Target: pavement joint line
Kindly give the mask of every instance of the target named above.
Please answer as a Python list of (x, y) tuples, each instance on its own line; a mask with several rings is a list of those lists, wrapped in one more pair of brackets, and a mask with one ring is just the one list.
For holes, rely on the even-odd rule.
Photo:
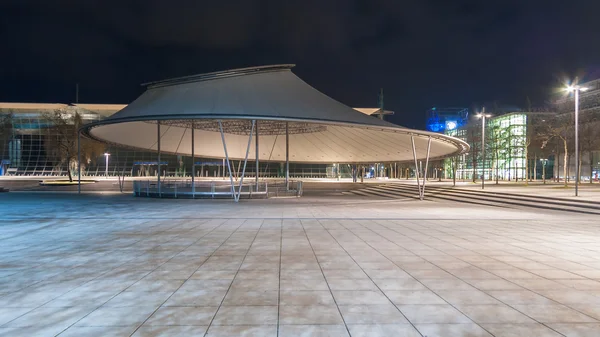
[[(201, 266), (205, 264), (208, 259), (213, 256), (216, 251), (228, 240), (243, 223), (242, 223), (224, 240), (222, 244), (217, 247), (200, 265), (185, 281), (154, 310), (131, 334), (130, 336), (134, 335), (136, 331), (138, 331), (140, 327), (144, 325), (147, 320), (151, 317), (172, 297), (198, 270)], [(227, 222), (226, 220), (203, 235), (195, 241), (182, 250), (182, 251), (194, 245), (199, 241), (216, 230)], [(179, 255), (181, 251), (167, 261), (160, 265), (162, 266), (170, 261)], [(157, 270), (160, 266), (156, 268), (152, 272)], [(150, 274), (149, 272), (144, 278)]]
[(280, 318), (281, 304), (280, 306), (281, 300), (281, 279), (282, 263), (283, 241), (283, 227), (284, 221), (285, 220), (281, 219), (280, 227), (280, 249), (279, 256), (278, 289), (278, 299), (277, 320), (277, 337), (279, 337), (280, 331)]
[[(528, 317), (533, 320), (539, 324), (543, 325), (552, 330), (564, 336), (563, 334), (557, 331), (551, 327), (540, 321), (526, 314), (515, 308), (511, 305), (497, 298), (483, 290), (472, 284), (467, 280), (462, 279), (456, 275), (451, 271), (440, 266), (434, 262), (428, 260), (428, 262), (443, 270), (466, 283), (479, 290), (485, 293), (489, 296), (509, 307)], [(559, 303), (559, 302), (545, 296), (534, 289), (525, 289), (561, 305), (569, 307), (569, 308), (594, 319), (593, 317), (571, 307), (567, 304)], [(499, 276), (495, 274), (491, 270), (486, 272), (493, 274), (497, 277), (503, 280), (521, 287), (521, 286), (503, 277)], [(466, 263), (473, 267), (483, 270), (479, 266), (474, 265), (470, 262), (457, 257), (453, 257)], [(488, 256), (484, 254), (476, 253), (497, 261), (502, 263), (502, 261), (496, 259)], [(397, 232), (396, 230), (392, 229), (387, 226), (381, 224), (381, 226), (393, 231)], [(432, 236), (427, 234), (418, 231), (420, 230), (415, 229), (415, 231), (419, 232), (423, 235), (430, 237)], [(440, 238), (436, 237), (436, 239), (441, 240), (448, 242), (448, 241)], [(518, 269), (524, 271), (524, 269), (514, 266), (513, 267)], [(547, 280), (551, 280), (545, 277), (539, 276)], [(434, 246), (429, 248), (437, 250)], [(467, 248), (459, 247), (471, 251), (473, 251)], [(427, 289), (431, 290), (431, 289), (423, 284)], [(486, 331), (491, 334), (488, 330), (482, 327)], [(463, 313), (457, 307), (456, 309)], [(447, 254), (446, 253), (439, 251), (443, 254)], [(530, 260), (533, 262), (538, 262), (536, 261)], [(451, 244), (456, 245), (453, 243), (449, 242)], [(378, 232), (377, 234), (381, 236)], [(395, 264), (392, 260), (391, 262)], [(466, 316), (468, 315), (462, 313)], [(455, 306), (449, 303), (450, 305)], [(391, 242), (395, 244), (397, 243)]]
[[(427, 337), (422, 334), (420, 330), (418, 330), (414, 323), (409, 320), (408, 318), (392, 300), (388, 296), (380, 287), (380, 286), (376, 284), (370, 275), (364, 271), (364, 269), (346, 249), (332, 233), (327, 229), (325, 229), (327, 232), (338, 244), (354, 262), (376, 287), (401, 314), (418, 333), (422, 336)], [(362, 238), (356, 235), (352, 230), (348, 229), (345, 225), (340, 223), (340, 224), (345, 230), (350, 232), (353, 235), (369, 246), (374, 249), (383, 256), (378, 250), (373, 247)], [(365, 226), (361, 225), (361, 227), (366, 228)]]
[[(40, 308), (45, 305), (56, 299), (69, 293), (76, 290), (84, 285), (94, 281), (111, 272), (113, 270), (109, 270), (104, 272), (82, 284), (65, 293), (58, 296), (44, 303), (33, 309), (34, 310)], [(59, 335), (63, 332), (101, 307), (109, 301), (120, 294), (124, 292), (128, 287), (122, 291), (117, 293), (109, 298), (101, 304), (96, 307), (91, 311), (87, 314), (76, 321), (59, 333)], [(172, 259), (169, 259), (137, 280), (134, 284), (145, 277), (152, 272), (159, 268), (166, 263)], [(141, 253), (130, 260), (126, 261), (113, 269), (119, 268), (119, 267), (124, 265), (137, 258), (145, 254)], [(34, 286), (38, 283), (44, 282), (46, 280), (42, 280), (38, 282), (27, 287), (22, 288), (25, 289)], [(173, 225), (173, 226), (158, 233), (167, 231), (172, 228), (173, 228), (179, 225)], [(75, 266), (72, 268), (68, 270), (76, 269), (79, 266)], [(10, 321), (14, 320), (24, 315), (22, 315)]]
[[(313, 246), (307, 233), (303, 223), (300, 221), (304, 234), (310, 246), (314, 256), (317, 261), (318, 266), (319, 264), (319, 269), (324, 280), (336, 306), (336, 307), (348, 334), (348, 336), (352, 336), (351, 335), (349, 328), (339, 306), (338, 302), (335, 297), (323, 270)], [(329, 233), (327, 229), (317, 220), (323, 229)]]
[[(169, 259), (147, 273), (141, 278), (113, 296), (105, 302), (86, 315), (82, 317), (67, 328), (61, 332), (61, 333), (77, 323), (97, 310), (111, 300), (124, 292), (128, 289), (134, 284), (142, 280), (149, 275), (176, 257), (179, 253), (174, 255)], [(176, 290), (160, 305), (133, 331), (130, 336), (132, 335), (163, 305), (177, 290)], [(206, 233), (199, 238), (195, 242), (191, 244), (186, 247), (187, 248), (191, 246), (200, 240), (214, 231), (219, 227), (226, 223), (224, 220), (223, 222)], [(182, 224), (177, 224), (173, 226), (160, 232), (165, 232), (173, 228), (180, 226)], [(177, 239), (177, 236), (171, 240), (167, 241), (161, 244), (170, 242)], [(110, 270), (98, 277), (98, 278), (105, 274), (110, 273)], [(142, 253), (136, 257), (146, 255)], [(127, 264), (130, 260), (120, 265)], [(205, 261), (201, 264), (202, 266)], [(183, 281), (182, 285), (185, 283)]]
[[(423, 286), (456, 310), (466, 317), (479, 327), (493, 336), (493, 334), (485, 328), (475, 321), (461, 310), (438, 294), (428, 286), (424, 284), (417, 278), (411, 275), (411, 273), (405, 270), (395, 262), (390, 259), (386, 256), (382, 254), (386, 259), (408, 274), (412, 277)], [(409, 249), (401, 247), (396, 243), (384, 237), (384, 236), (370, 228), (366, 228), (365, 226), (361, 225), (363, 227), (394, 244), (400, 248), (406, 249), (417, 256), (421, 255), (416, 254)], [(456, 277), (456, 276), (445, 269), (430, 261), (428, 262), (445, 271)], [(386, 228), (404, 236), (404, 234), (399, 233), (395, 230), (391, 229), (386, 226), (378, 224), (379, 225)], [(369, 243), (365, 241), (359, 237), (364, 242), (372, 248), (379, 252), (378, 250)], [(428, 247), (437, 251), (439, 250), (433, 247), (428, 246)], [(356, 235), (352, 230), (348, 229), (352, 234), (356, 236)], [(432, 236), (422, 233), (421, 234), (431, 237)], [(415, 231), (420, 232), (416, 228)], [(467, 283), (469, 282), (462, 280)], [(471, 265), (468, 261), (467, 263)], [(441, 250), (440, 253), (446, 254), (441, 252)], [(457, 277), (458, 279), (462, 279)]]
[[(232, 280), (216, 311), (211, 320), (207, 326), (207, 329), (204, 334), (205, 337), (209, 335), (209, 330), (211, 327), (224, 302), (227, 297), (234, 282), (238, 274), (252, 247), (252, 246), (261, 230), (263, 225), (264, 225), (264, 221), (262, 221), (261, 226), (257, 229), (253, 239), (250, 243), (244, 257), (240, 263)], [(215, 252), (226, 242), (230, 239), (233, 234), (239, 230), (239, 228), (247, 221), (243, 221), (231, 234), (215, 251)]]

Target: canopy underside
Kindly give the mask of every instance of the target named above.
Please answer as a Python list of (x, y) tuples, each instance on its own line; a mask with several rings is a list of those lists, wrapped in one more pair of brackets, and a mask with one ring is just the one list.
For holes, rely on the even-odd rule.
[[(330, 163), (334, 162), (353, 163), (396, 162), (414, 160), (410, 136), (414, 136), (417, 155), (417, 159), (425, 159), (429, 135), (419, 134), (415, 131), (404, 129), (394, 130), (299, 122), (289, 122), (289, 162), (306, 163)], [(157, 151), (158, 122), (138, 121), (96, 126), (90, 130), (89, 135), (99, 140), (120, 145), (153, 151)], [(161, 122), (160, 128), (161, 140), (160, 148), (162, 152), (191, 156), (192, 152), (191, 139), (192, 123)], [(220, 158), (225, 157), (217, 120), (194, 123), (195, 157)], [(285, 161), (286, 147), (285, 122), (279, 122), (276, 132), (268, 133), (270, 129), (261, 127), (269, 123), (259, 120), (259, 161)], [(224, 134), (230, 159), (243, 160), (248, 146), (248, 134), (252, 123), (248, 120), (239, 120), (231, 121), (223, 120)], [(431, 159), (444, 157), (460, 152), (458, 145), (440, 135), (432, 134)], [(252, 136), (250, 158), (255, 159), (255, 135)], [(200, 125), (216, 125), (216, 130), (211, 128), (195, 128)], [(279, 130), (283, 126), (283, 135)]]

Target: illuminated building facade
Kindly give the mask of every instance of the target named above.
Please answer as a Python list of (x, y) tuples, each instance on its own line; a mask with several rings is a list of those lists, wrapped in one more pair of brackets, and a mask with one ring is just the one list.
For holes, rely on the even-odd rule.
[(453, 130), (462, 127), (467, 123), (469, 113), (467, 108), (442, 108), (434, 107), (427, 111), (427, 129), (428, 131), (444, 133), (447, 131)]
[(550, 179), (553, 175), (554, 155), (550, 156), (547, 161), (541, 161), (542, 158), (532, 158), (531, 154), (528, 156), (526, 151), (528, 135), (528, 114), (520, 112), (514, 112), (486, 119), (485, 147), (485, 163), (481, 149), (481, 120), (473, 120), (462, 127), (451, 130), (446, 130), (446, 134), (456, 137), (465, 141), (471, 146), (471, 151), (455, 159), (446, 159), (444, 165), (446, 176), (451, 178), (453, 173), (453, 165), (456, 164), (456, 179), (468, 180), (478, 179), (484, 174), (486, 180), (524, 180), (528, 175), (527, 160), (529, 156), (529, 177), (534, 178), (534, 171), (536, 179), (542, 179), (543, 165), (546, 165), (546, 178)]
[[(60, 110), (79, 113), (85, 123), (97, 121), (107, 117), (122, 109), (126, 105), (112, 104), (74, 104), (0, 103), (0, 175), (23, 176), (66, 176), (68, 164), (60, 165), (49, 153), (47, 142), (49, 137), (56, 137), (44, 115)], [(105, 176), (107, 171), (109, 176), (155, 176), (157, 171), (156, 151), (146, 151), (118, 146), (105, 145), (103, 152), (109, 154), (108, 167), (103, 153), (92, 159), (82, 170), (82, 175), (92, 177)], [(192, 164), (190, 156), (180, 156), (164, 153), (161, 157), (161, 168), (167, 177), (188, 176), (192, 173)], [(313, 164), (292, 164), (290, 166), (291, 175), (295, 177), (312, 178), (323, 178), (331, 176), (331, 168), (325, 165)], [(223, 177), (225, 173), (222, 159), (206, 158), (196, 158), (196, 176), (209, 177)], [(277, 162), (260, 163), (260, 175), (266, 177), (281, 177), (285, 174), (282, 164)], [(236, 175), (240, 168), (240, 162), (234, 160), (232, 170)], [(247, 173), (254, 174), (254, 165), (246, 168)], [(73, 174), (77, 171), (72, 167)]]
[[(48, 146), (49, 138), (56, 137), (45, 115), (58, 111), (78, 112), (85, 124), (101, 120), (112, 115), (126, 106), (121, 104), (65, 104), (43, 103), (0, 103), (0, 176), (66, 176), (69, 164), (60, 164), (50, 153)], [(156, 176), (158, 163), (155, 151), (147, 151), (119, 146), (105, 145), (102, 152), (82, 167), (82, 175), (91, 177), (116, 176)], [(352, 176), (352, 166), (347, 164), (312, 164), (290, 163), (290, 176), (301, 178), (347, 178)], [(191, 157), (163, 153), (161, 157), (161, 168), (166, 177), (183, 177), (191, 175), (192, 167)], [(196, 157), (195, 173), (196, 177), (225, 177), (226, 173), (222, 159)], [(260, 177), (283, 177), (286, 172), (282, 162), (260, 162)], [(375, 108), (356, 108), (361, 112), (379, 119), (384, 115), (390, 115), (394, 112)], [(240, 161), (232, 161), (232, 169), (234, 176), (239, 174), (242, 165)], [(254, 175), (255, 165), (248, 165), (245, 172), (249, 175)], [(71, 171), (74, 176), (77, 168), (71, 166)], [(104, 153), (109, 154), (108, 165)]]

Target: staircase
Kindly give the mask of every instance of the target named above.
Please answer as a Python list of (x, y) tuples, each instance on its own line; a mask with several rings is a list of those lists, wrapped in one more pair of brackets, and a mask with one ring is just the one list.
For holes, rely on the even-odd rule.
[[(561, 198), (498, 192), (475, 190), (453, 187), (426, 186), (425, 200), (432, 200), (461, 202), (473, 204), (502, 207), (524, 207), (564, 211), (582, 213), (600, 215), (600, 205), (596, 202), (585, 200), (575, 200)], [(395, 199), (400, 199), (411, 198), (418, 199), (419, 195), (417, 185), (412, 185), (395, 183), (373, 186), (358, 190), (343, 192), (347, 195), (356, 195), (368, 197), (377, 197)]]

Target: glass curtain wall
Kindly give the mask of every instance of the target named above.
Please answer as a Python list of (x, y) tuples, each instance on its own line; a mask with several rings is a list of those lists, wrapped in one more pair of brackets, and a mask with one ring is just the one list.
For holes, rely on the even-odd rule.
[[(68, 164), (59, 164), (48, 151), (47, 143), (53, 137), (57, 137), (44, 115), (56, 111), (51, 109), (34, 110), (30, 109), (13, 109), (8, 111), (0, 110), (0, 175), (33, 176), (63, 176), (67, 174)], [(101, 154), (82, 165), (82, 175), (91, 177), (118, 176), (129, 176), (148, 177), (157, 175), (157, 152), (105, 145)], [(188, 156), (162, 153), (161, 158), (161, 173), (167, 177), (190, 177), (193, 173), (197, 177), (213, 178), (220, 177), (228, 177), (227, 169), (222, 159), (195, 158), (196, 163), (195, 172), (192, 172), (192, 159)], [(333, 166), (322, 164), (302, 164), (290, 163), (290, 176), (300, 178), (327, 178), (327, 168)], [(285, 163), (275, 162), (260, 162), (260, 177), (276, 178), (285, 176)], [(111, 111), (101, 114), (74, 106), (65, 106), (60, 109), (79, 113), (85, 123), (97, 121), (115, 112)], [(239, 176), (243, 167), (243, 161), (231, 161), (232, 175)], [(246, 169), (246, 176), (255, 176), (255, 166), (253, 161), (249, 160)], [(342, 175), (347, 175), (347, 165), (340, 165)], [(104, 153), (108, 153), (108, 165)], [(76, 177), (76, 172), (71, 173)]]
[(463, 140), (471, 146), (471, 150), (467, 153), (456, 158), (449, 158), (444, 161), (444, 169), (448, 178), (452, 178), (453, 165), (456, 165), (456, 179), (463, 180), (479, 179), (483, 173), (486, 180), (523, 180), (526, 176), (526, 153), (525, 149), (527, 145), (527, 115), (519, 112), (486, 119), (485, 146), (485, 173), (484, 169), (484, 162), (481, 149), (481, 120), (472, 120), (466, 126), (453, 130), (448, 130), (446, 134)]

